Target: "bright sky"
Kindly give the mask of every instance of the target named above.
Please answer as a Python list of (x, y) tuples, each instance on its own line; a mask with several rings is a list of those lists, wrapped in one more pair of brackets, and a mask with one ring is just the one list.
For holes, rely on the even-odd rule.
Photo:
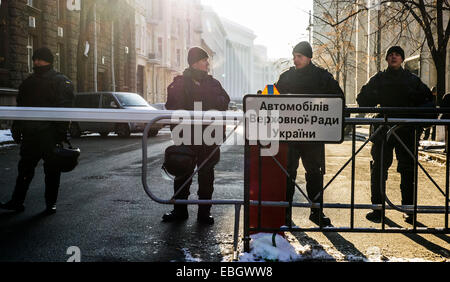
[(274, 59), (291, 57), (292, 49), (297, 43), (303, 40), (308, 40), (309, 36), (306, 29), (309, 23), (309, 17), (308, 13), (312, 8), (312, 0), (201, 0), (204, 5), (211, 6), (219, 16), (229, 19), (251, 29), (257, 36), (254, 43), (264, 45), (268, 48), (268, 57)]

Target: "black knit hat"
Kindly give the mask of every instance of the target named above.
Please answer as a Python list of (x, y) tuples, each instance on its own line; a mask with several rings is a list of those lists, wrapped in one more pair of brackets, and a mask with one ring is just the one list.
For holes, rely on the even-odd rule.
[(199, 47), (193, 47), (189, 50), (188, 55), (188, 62), (189, 66), (191, 66), (195, 63), (205, 58), (209, 58), (209, 56), (205, 50)]
[(47, 62), (53, 65), (54, 57), (51, 51), (46, 47), (42, 47), (34, 51), (32, 59), (33, 61), (39, 59)]
[(402, 58), (404, 62), (405, 58), (405, 54), (403, 49), (399, 46), (393, 46), (389, 48), (386, 53), (386, 61), (388, 57), (391, 53), (393, 53), (394, 52), (399, 54)]
[(293, 53), (299, 53), (309, 58), (311, 58), (313, 57), (313, 53), (311, 45), (306, 41), (302, 41), (295, 46), (293, 50)]

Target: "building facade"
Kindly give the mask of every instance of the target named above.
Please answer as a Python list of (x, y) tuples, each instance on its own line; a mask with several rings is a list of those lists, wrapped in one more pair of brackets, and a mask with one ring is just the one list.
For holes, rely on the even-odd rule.
[(187, 66), (187, 54), (190, 47), (202, 45), (201, 39), (202, 29), (201, 17), (202, 7), (199, 0), (137, 0), (136, 19), (137, 65), (137, 78), (138, 92), (142, 94), (145, 99), (151, 103), (161, 103), (166, 101), (167, 97), (167, 87), (172, 82), (174, 77), (181, 74)]
[[(20, 84), (32, 71), (32, 54), (37, 48), (45, 46), (51, 49), (55, 57), (54, 68), (68, 76), (79, 91), (104, 91), (108, 90), (125, 91), (136, 91), (135, 45), (134, 30), (134, 1), (122, 1), (112, 0), (116, 4), (111, 6), (111, 1), (85, 1), (82, 6), (80, 0), (2, 0), (0, 11), (1, 21), (0, 34), (0, 86), (17, 88)], [(79, 71), (82, 71), (83, 79), (79, 81)]]
[(253, 68), (253, 42), (256, 37), (252, 30), (233, 22), (223, 18), (221, 18), (227, 34), (225, 52), (226, 63), (225, 68), (224, 88), (227, 92), (232, 100), (241, 102), (245, 94), (252, 94)]

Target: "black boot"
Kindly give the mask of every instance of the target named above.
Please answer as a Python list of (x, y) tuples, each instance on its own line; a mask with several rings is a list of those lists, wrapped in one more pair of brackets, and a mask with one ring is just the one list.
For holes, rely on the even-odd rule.
[(214, 219), (211, 215), (210, 212), (211, 206), (209, 205), (199, 205), (197, 219), (198, 222), (204, 224), (210, 225), (214, 224)]
[(380, 223), (381, 222), (382, 214), (380, 210), (374, 210), (366, 214), (366, 219), (368, 219), (368, 220), (376, 223)]
[(56, 204), (47, 204), (46, 207), (45, 213), (50, 215), (51, 214), (55, 214), (56, 212)]
[(309, 219), (314, 223), (318, 225), (320, 224), (322, 227), (331, 226), (331, 220), (317, 209), (312, 209), (311, 212)]
[(25, 209), (24, 205), (13, 201), (14, 200), (10, 200), (9, 202), (2, 204), (4, 203), (0, 203), (0, 209), (6, 209), (4, 210), (14, 211), (19, 213), (24, 211)]
[(164, 222), (171, 222), (182, 221), (187, 220), (189, 216), (187, 208), (187, 205), (175, 205), (173, 210), (163, 215), (162, 220)]

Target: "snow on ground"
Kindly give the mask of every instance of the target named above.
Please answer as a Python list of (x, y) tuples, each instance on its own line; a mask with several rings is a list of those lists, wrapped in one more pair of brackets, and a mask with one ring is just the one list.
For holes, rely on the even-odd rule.
[(259, 233), (250, 236), (252, 240), (250, 242), (250, 246), (251, 252), (241, 254), (239, 262), (269, 261), (278, 261), (282, 262), (295, 261), (299, 260), (301, 257), (296, 251), (294, 247), (284, 238), (278, 234)]
[(0, 130), (0, 148), (8, 147), (12, 146), (16, 146), (11, 135), (11, 133), (9, 129), (7, 130)]
[(201, 262), (201, 259), (193, 257), (187, 248), (183, 248), (180, 250), (182, 250), (185, 256), (185, 261), (188, 262)]
[(259, 233), (251, 235), (250, 248), (250, 253), (243, 253), (239, 255), (239, 262), (269, 262), (273, 261), (282, 262), (307, 261), (337, 261), (360, 262), (427, 262), (426, 260), (415, 258), (410, 259), (393, 257), (389, 258), (382, 254), (379, 247), (374, 246), (367, 249), (365, 256), (345, 255), (336, 250), (331, 247), (323, 245), (318, 245), (314, 246), (308, 245), (303, 246), (295, 241), (293, 245), (289, 242), (293, 239), (287, 234), (286, 239), (278, 234), (275, 235), (267, 233)]
[(6, 142), (13, 142), (13, 138), (12, 138), (10, 130), (9, 129), (7, 130), (0, 130), (0, 144)]

